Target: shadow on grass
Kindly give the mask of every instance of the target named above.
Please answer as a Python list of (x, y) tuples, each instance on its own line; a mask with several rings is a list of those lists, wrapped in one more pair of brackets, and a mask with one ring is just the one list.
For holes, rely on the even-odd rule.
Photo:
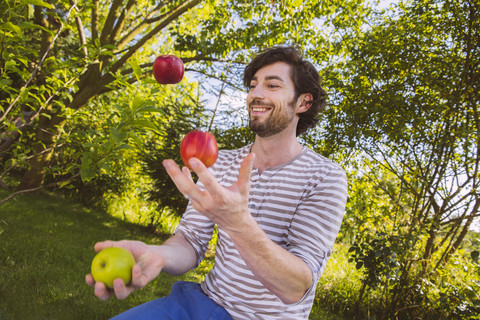
[[(127, 223), (109, 216), (101, 212), (88, 209), (57, 196), (45, 193), (37, 193), (17, 197), (1, 206), (0, 213), (0, 320), (25, 319), (106, 319), (136, 305), (168, 294), (173, 282), (188, 277), (174, 277), (163, 274), (145, 288), (122, 301), (113, 298), (106, 302), (98, 300), (93, 293), (93, 289), (86, 285), (84, 279), (85, 275), (90, 272), (90, 264), (95, 254), (93, 246), (96, 242), (106, 240), (135, 239), (158, 245), (169, 236), (148, 233), (145, 228)], [(0, 192), (2, 199), (6, 194)]]

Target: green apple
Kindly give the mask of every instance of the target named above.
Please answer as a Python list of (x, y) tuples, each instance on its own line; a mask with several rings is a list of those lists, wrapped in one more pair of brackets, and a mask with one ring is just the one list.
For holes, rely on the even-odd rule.
[(111, 247), (101, 250), (94, 258), (91, 267), (91, 274), (96, 282), (103, 282), (107, 287), (112, 288), (114, 279), (121, 278), (126, 285), (131, 281), (132, 273), (132, 269), (135, 264), (135, 260), (132, 254), (126, 249), (118, 247)]

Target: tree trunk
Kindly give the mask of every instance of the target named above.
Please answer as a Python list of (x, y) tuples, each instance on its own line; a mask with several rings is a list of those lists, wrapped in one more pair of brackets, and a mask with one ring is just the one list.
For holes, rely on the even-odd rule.
[[(42, 185), (46, 176), (54, 152), (56, 136), (59, 134), (59, 129), (66, 123), (64, 118), (54, 114), (50, 117), (42, 116), (40, 118), (36, 133), (36, 139), (38, 142), (34, 149), (35, 156), (29, 162), (29, 168), (25, 173), (22, 178), (19, 186), (19, 190), (24, 190), (36, 188)], [(105, 86), (100, 83), (99, 75), (99, 71), (87, 72), (83, 81), (81, 81), (82, 88), (75, 94), (73, 99), (68, 106), (69, 108), (78, 109), (82, 107), (93, 97), (103, 90)], [(97, 68), (94, 64), (91, 68)]]
[(52, 114), (51, 118), (43, 116), (40, 119), (36, 134), (38, 143), (34, 146), (34, 157), (29, 162), (30, 167), (25, 173), (22, 178), (19, 186), (19, 190), (25, 190), (35, 188), (42, 185), (48, 170), (48, 166), (53, 155), (55, 143), (55, 138), (59, 132), (59, 128), (63, 125), (65, 119)]

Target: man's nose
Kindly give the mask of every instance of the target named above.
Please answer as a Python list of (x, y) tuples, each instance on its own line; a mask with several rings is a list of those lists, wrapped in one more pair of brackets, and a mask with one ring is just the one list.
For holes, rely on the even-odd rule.
[(249, 94), (250, 98), (253, 99), (263, 99), (264, 97), (264, 93), (262, 88), (260, 87), (262, 86), (255, 86), (255, 87), (250, 89)]

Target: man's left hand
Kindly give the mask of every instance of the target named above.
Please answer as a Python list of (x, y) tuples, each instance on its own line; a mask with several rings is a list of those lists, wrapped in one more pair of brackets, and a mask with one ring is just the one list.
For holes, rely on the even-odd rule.
[(248, 207), (248, 199), (250, 187), (250, 176), (253, 165), (254, 158), (254, 154), (251, 153), (246, 156), (241, 165), (237, 181), (229, 187), (222, 187), (201, 161), (196, 158), (190, 158), (189, 164), (205, 188), (204, 191), (193, 181), (190, 170), (186, 167), (180, 169), (176, 163), (170, 159), (162, 161), (164, 166), (180, 192), (189, 198), (194, 208), (226, 231), (236, 231), (243, 226), (244, 219), (252, 219)]

